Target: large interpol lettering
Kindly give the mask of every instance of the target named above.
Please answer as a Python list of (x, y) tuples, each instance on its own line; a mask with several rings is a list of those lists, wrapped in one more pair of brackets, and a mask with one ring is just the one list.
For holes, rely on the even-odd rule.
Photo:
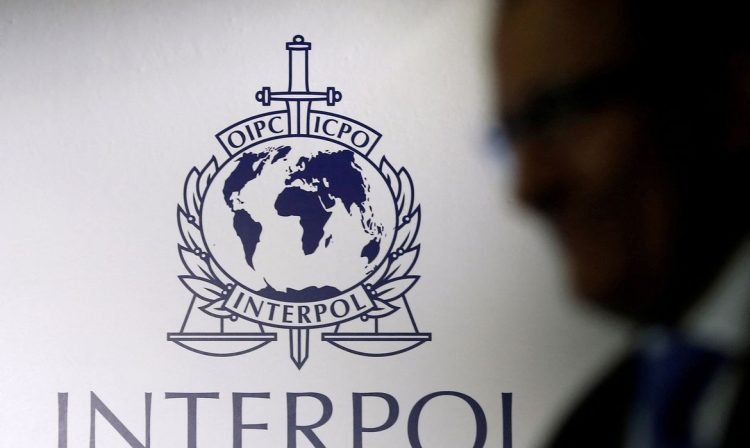
[[(326, 394), (315, 392), (285, 393), (287, 413), (284, 427), (286, 432), (287, 448), (296, 448), (300, 439), (317, 448), (326, 448), (325, 442), (317, 430), (330, 422), (334, 407), (333, 401)], [(355, 393), (351, 395), (352, 424), (351, 431), (353, 448), (362, 448), (367, 434), (387, 431), (398, 422), (400, 405), (396, 397), (384, 392)], [(424, 396), (413, 405), (408, 415), (406, 432), (403, 437), (412, 448), (421, 448), (420, 423), (425, 409), (437, 398), (448, 397), (452, 398), (450, 412), (461, 412), (468, 408), (474, 416), (475, 426), (474, 448), (486, 447), (489, 422), (480, 403), (468, 395), (455, 391), (437, 391)], [(101, 417), (116, 431), (120, 438), (132, 448), (151, 448), (152, 408), (152, 393), (145, 393), (145, 423), (142, 437), (137, 437), (95, 393), (90, 392), (89, 447), (97, 448), (97, 416)], [(271, 392), (242, 393), (236, 392), (232, 395), (232, 448), (243, 448), (243, 440), (252, 440), (252, 431), (266, 431), (281, 426), (275, 422), (247, 422), (243, 412), (243, 405), (247, 402), (253, 406), (268, 407), (262, 400), (272, 400)], [(197, 448), (198, 416), (201, 400), (220, 399), (219, 392), (187, 393), (167, 392), (164, 396), (167, 400), (184, 399), (186, 415), (187, 448)], [(501, 421), (497, 423), (502, 437), (490, 446), (512, 448), (512, 393), (502, 393), (500, 399), (503, 414)], [(58, 393), (58, 448), (68, 448), (69, 404), (69, 393)], [(383, 422), (373, 426), (365, 426), (364, 421), (378, 421), (371, 418), (365, 418), (367, 401), (372, 404), (374, 399), (385, 402), (388, 412)], [(310, 423), (309, 412), (304, 422), (298, 420), (298, 410), (305, 405), (314, 405), (321, 409), (319, 418)], [(448, 432), (465, 428), (441, 428)]]

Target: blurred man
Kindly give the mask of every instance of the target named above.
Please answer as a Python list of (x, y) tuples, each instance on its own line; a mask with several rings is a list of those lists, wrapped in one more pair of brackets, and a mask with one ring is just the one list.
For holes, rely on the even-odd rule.
[(503, 127), (518, 159), (518, 196), (547, 219), (566, 253), (572, 284), (584, 299), (643, 325), (644, 332), (636, 347), (578, 404), (550, 442), (551, 447), (750, 447), (750, 370), (746, 364), (750, 334), (750, 27), (750, 17), (739, 2), (665, 2), (640, 0), (508, 0), (503, 3), (496, 39)]

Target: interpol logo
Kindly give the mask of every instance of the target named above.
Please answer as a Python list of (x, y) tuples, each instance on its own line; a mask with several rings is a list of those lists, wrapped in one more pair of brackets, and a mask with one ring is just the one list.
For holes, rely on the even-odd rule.
[(264, 107), (280, 103), (285, 108), (243, 119), (215, 135), (228, 156), (223, 162), (213, 157), (203, 168), (192, 168), (185, 181), (183, 199), (176, 212), (180, 234), (179, 253), (187, 272), (179, 278), (192, 296), (180, 332), (167, 334), (168, 339), (191, 351), (210, 356), (234, 356), (250, 352), (278, 339), (277, 330), (288, 331), (291, 358), (299, 369), (308, 359), (311, 331), (335, 347), (363, 356), (387, 356), (402, 353), (431, 340), (431, 333), (420, 333), (406, 297), (420, 278), (412, 273), (419, 255), (420, 207), (415, 199), (412, 178), (404, 168), (397, 169), (384, 157), (374, 160), (369, 157), (382, 135), (352, 118), (313, 108), (314, 104), (336, 105), (343, 97), (333, 86), (319, 92), (309, 90), (308, 57), (312, 45), (299, 35), (285, 45), (289, 54), (288, 91), (259, 90), (255, 97)]

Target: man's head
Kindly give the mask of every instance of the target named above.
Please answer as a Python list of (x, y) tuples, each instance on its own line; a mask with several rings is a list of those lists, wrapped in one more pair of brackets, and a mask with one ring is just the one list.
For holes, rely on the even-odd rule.
[(504, 2), (496, 39), (503, 124), (519, 161), (518, 193), (522, 200), (542, 213), (550, 221), (568, 257), (574, 285), (581, 295), (603, 306), (640, 320), (670, 321), (678, 317), (704, 289), (749, 228), (747, 195), (750, 191), (750, 60), (743, 16), (731, 2), (702, 3), (699, 9), (684, 2), (654, 2), (643, 0), (509, 0)]

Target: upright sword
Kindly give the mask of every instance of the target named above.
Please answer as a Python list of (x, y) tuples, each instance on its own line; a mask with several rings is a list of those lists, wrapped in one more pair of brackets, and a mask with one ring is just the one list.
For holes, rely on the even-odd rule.
[[(312, 102), (325, 101), (328, 106), (333, 106), (343, 98), (341, 92), (332, 87), (320, 92), (311, 92), (309, 88), (308, 69), (308, 55), (311, 48), (311, 43), (305, 41), (304, 37), (296, 34), (290, 42), (285, 43), (289, 56), (289, 75), (288, 90), (284, 92), (273, 92), (270, 87), (265, 86), (256, 92), (255, 98), (264, 106), (269, 106), (273, 102), (283, 101), (286, 105), (288, 120), (288, 128), (289, 135), (309, 135), (310, 107)], [(289, 329), (290, 347), (290, 356), (296, 367), (300, 370), (309, 357), (309, 346), (310, 330), (305, 328), (299, 329)]]

